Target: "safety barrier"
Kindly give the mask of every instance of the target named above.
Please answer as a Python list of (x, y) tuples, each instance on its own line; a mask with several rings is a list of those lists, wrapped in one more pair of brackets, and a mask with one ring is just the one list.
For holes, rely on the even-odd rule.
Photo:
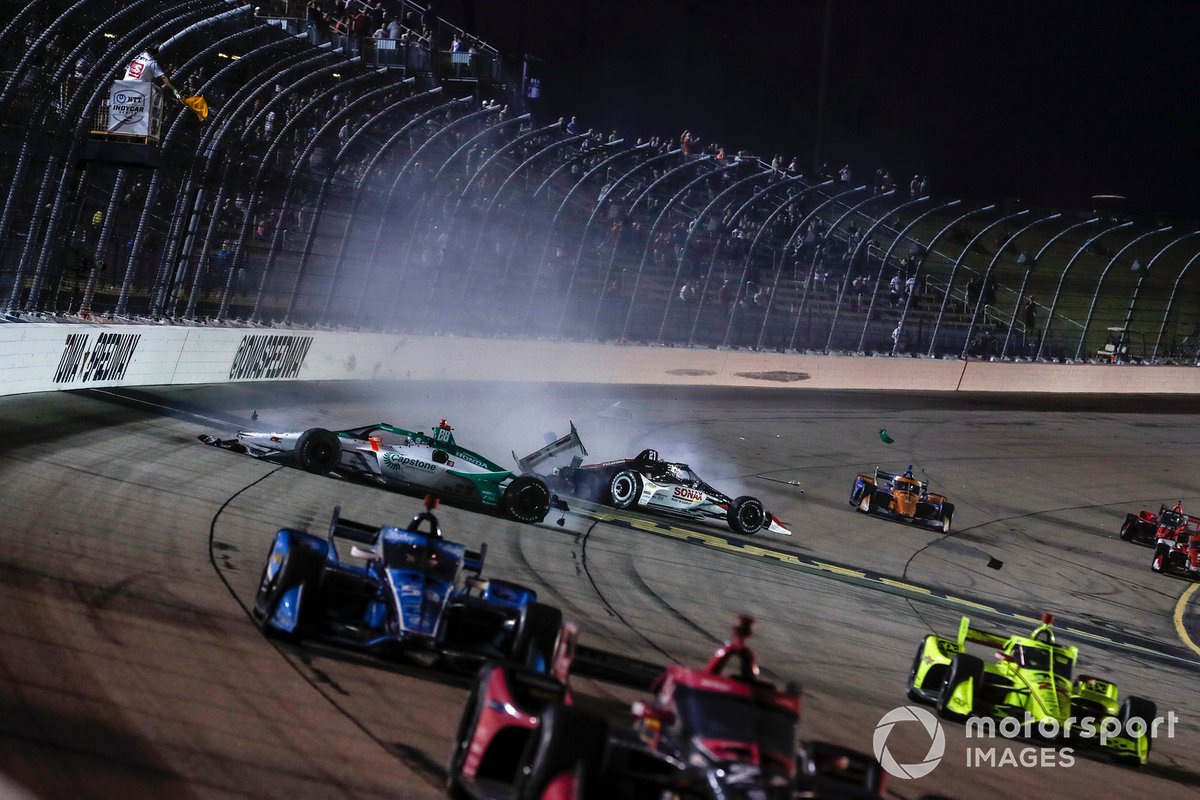
[(0, 395), (99, 387), (299, 380), (427, 380), (674, 385), (875, 391), (1142, 394), (1200, 394), (1196, 370), (1185, 367), (1164, 367), (1026, 364), (901, 357), (839, 357), (710, 349), (604, 345), (568, 342), (372, 334), (298, 329), (232, 328), (132, 325), (13, 324), (0, 326)]

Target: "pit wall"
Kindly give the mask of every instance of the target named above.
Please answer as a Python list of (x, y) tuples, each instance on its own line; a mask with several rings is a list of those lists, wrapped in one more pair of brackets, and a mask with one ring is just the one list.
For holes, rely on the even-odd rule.
[(307, 330), (70, 324), (0, 324), (0, 395), (96, 387), (195, 384), (252, 381), (309, 380), (460, 380), (761, 387), (800, 389), (959, 392), (1141, 394), (1200, 394), (1200, 371), (1192, 367), (1023, 364), (907, 358), (833, 357), (717, 350), (425, 336), (406, 336)]

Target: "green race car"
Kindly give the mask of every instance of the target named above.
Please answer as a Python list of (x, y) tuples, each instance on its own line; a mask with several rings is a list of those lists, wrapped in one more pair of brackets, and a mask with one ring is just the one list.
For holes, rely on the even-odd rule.
[[(1074, 674), (1078, 647), (1056, 644), (1052, 616), (1047, 614), (1029, 636), (1005, 636), (971, 628), (969, 618), (963, 616), (955, 640), (927, 634), (917, 649), (908, 683), (908, 697), (915, 702), (935, 705), (940, 718), (968, 722), (968, 732), (981, 729), (977, 721), (1013, 718), (1021, 722), (1021, 738), (1043, 737), (1067, 744), (1082, 741), (1099, 745), (1117, 761), (1139, 767), (1148, 761), (1157, 711), (1155, 703), (1132, 695), (1119, 702), (1116, 684), (1094, 677)], [(966, 652), (967, 641), (995, 649), (994, 663)]]
[(331, 474), (401, 491), (421, 494), (431, 493), (453, 504), (498, 512), (523, 523), (541, 523), (553, 506), (564, 510), (566, 505), (557, 504), (545, 482), (537, 476), (516, 474), (481, 455), (458, 445), (445, 418), (427, 434), (383, 423), (341, 430), (314, 428), (303, 431), (275, 432), (238, 431), (234, 439), (223, 439), (210, 435), (200, 435), (200, 441), (225, 449), (302, 468), (314, 474)]

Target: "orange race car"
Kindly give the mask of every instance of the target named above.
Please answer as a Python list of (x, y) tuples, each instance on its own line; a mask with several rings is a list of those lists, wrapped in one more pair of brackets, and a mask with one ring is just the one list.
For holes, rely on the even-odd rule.
[(955, 506), (942, 495), (928, 492), (928, 483), (915, 478), (910, 464), (906, 471), (899, 475), (883, 471), (877, 467), (872, 475), (858, 474), (848, 502), (863, 513), (880, 515), (905, 522), (923, 524), (949, 534)]

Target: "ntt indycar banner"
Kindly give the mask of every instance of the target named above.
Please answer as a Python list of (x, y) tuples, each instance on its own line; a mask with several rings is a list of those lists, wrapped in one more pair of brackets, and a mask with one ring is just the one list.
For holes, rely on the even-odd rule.
[(149, 136), (151, 132), (151, 105), (154, 94), (152, 84), (143, 81), (119, 80), (112, 83), (109, 94), (107, 131), (111, 133), (138, 136)]

